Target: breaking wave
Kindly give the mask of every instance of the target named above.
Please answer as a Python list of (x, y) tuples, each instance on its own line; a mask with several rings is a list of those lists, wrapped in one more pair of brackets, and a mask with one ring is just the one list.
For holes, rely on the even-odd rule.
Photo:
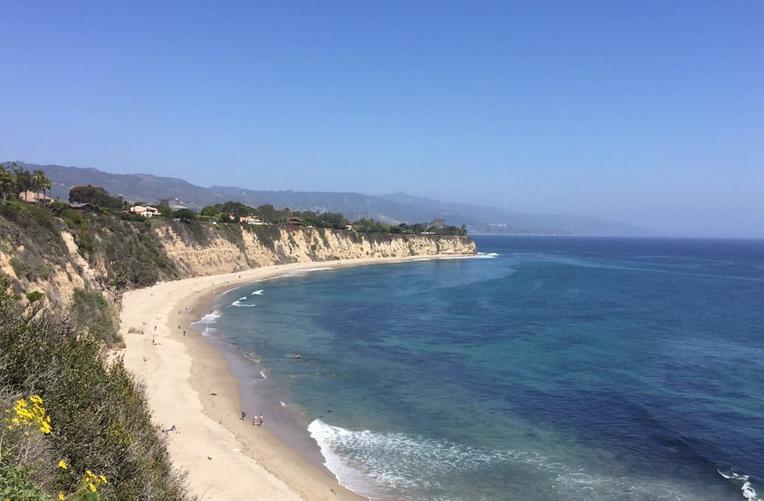
[(474, 257), (473, 255), (473, 259), (492, 259), (497, 257), (501, 255), (500, 254), (495, 252), (484, 253), (482, 252), (478, 252)]
[(264, 289), (259, 289), (261, 290), (256, 290), (251, 293), (250, 295), (263, 295)]
[(249, 298), (246, 296), (244, 296), (231, 303), (231, 306), (236, 307), (252, 307), (257, 306), (254, 304), (248, 304), (241, 302), (244, 301)]
[[(454, 475), (466, 475), (492, 468), (510, 464), (519, 471), (524, 471), (528, 478), (540, 475), (552, 481), (550, 487), (557, 492), (567, 492), (593, 500), (614, 499), (618, 497), (672, 501), (692, 499), (691, 495), (673, 482), (657, 479), (600, 475), (532, 451), (487, 449), (471, 447), (451, 441), (409, 436), (401, 433), (378, 433), (367, 430), (354, 431), (330, 425), (317, 418), (309, 424), (308, 431), (319, 446), (327, 467), (343, 486), (372, 499), (379, 496), (379, 491), (406, 492), (438, 490), (446, 486)], [(749, 500), (760, 501), (757, 497)]]
[(221, 314), (220, 310), (215, 310), (203, 316), (201, 319), (193, 323), (198, 324), (213, 324), (217, 322), (218, 318), (220, 318)]
[(752, 486), (748, 475), (739, 474), (734, 472), (727, 473), (717, 470), (718, 473), (725, 479), (737, 482), (740, 484), (741, 493), (743, 498), (749, 501), (762, 501), (762, 498), (758, 497), (757, 493)]

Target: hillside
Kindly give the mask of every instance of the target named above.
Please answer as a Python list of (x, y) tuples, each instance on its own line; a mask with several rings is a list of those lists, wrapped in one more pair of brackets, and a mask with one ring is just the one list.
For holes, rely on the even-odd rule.
[(14, 203), (0, 204), (0, 272), (10, 279), (18, 292), (42, 291), (54, 303), (65, 305), (75, 303), (77, 290), (102, 292), (115, 303), (120, 292), (129, 288), (149, 286), (158, 281), (234, 271), (273, 264), (371, 257), (395, 257), (442, 254), (470, 254), (476, 251), (474, 242), (466, 236), (363, 234), (354, 231), (307, 227), (263, 226), (185, 222), (160, 218), (142, 221), (129, 220), (96, 211), (79, 211), (65, 207), (43, 208), (32, 204)]
[(646, 230), (627, 224), (590, 217), (562, 214), (543, 215), (522, 213), (495, 207), (446, 202), (401, 193), (375, 196), (357, 193), (325, 192), (259, 191), (235, 187), (212, 186), (208, 188), (197, 186), (180, 179), (141, 174), (114, 174), (88, 168), (24, 164), (29, 168), (41, 168), (54, 182), (53, 195), (65, 199), (72, 185), (91, 184), (104, 187), (110, 192), (120, 194), (129, 200), (156, 201), (167, 198), (195, 209), (231, 200), (239, 201), (254, 206), (265, 204), (301, 210), (325, 210), (341, 213), (353, 220), (364, 217), (390, 223), (430, 221), (436, 218), (445, 218), (449, 224), (459, 226), (465, 224), (472, 233), (521, 234), (600, 235), (604, 236), (645, 235)]

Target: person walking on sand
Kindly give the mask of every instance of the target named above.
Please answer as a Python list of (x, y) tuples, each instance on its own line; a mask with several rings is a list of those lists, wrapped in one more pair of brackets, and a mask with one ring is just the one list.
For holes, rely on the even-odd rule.
[(261, 413), (259, 416), (259, 426), (263, 426), (264, 424), (263, 416)]
[(240, 418), (241, 420), (245, 420), (246, 416), (246, 412), (242, 410), (241, 413), (241, 418)]

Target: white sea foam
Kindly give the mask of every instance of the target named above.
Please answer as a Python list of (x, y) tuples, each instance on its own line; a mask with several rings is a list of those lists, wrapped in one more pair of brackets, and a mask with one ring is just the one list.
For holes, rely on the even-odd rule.
[(717, 470), (717, 471), (724, 479), (740, 482), (741, 493), (744, 498), (749, 501), (762, 501), (762, 498), (758, 497), (757, 493), (752, 486), (748, 475), (739, 474), (734, 472), (727, 473)]
[(397, 433), (378, 433), (367, 430), (352, 431), (315, 419), (308, 427), (309, 433), (318, 444), (324, 458), (326, 467), (334, 474), (342, 485), (372, 499), (377, 491), (412, 492), (423, 489), (437, 489), (445, 487), (454, 475), (466, 475), (509, 464), (521, 477), (523, 472), (529, 476), (541, 475), (551, 481), (550, 487), (558, 492), (566, 492), (593, 500), (615, 499), (620, 495), (629, 498), (675, 501), (694, 498), (675, 482), (651, 478), (617, 477), (590, 472), (580, 466), (553, 459), (537, 452), (508, 449), (502, 450), (476, 448), (445, 440), (436, 440)]
[(259, 289), (261, 290), (256, 290), (251, 293), (250, 295), (263, 295), (264, 289)]
[(497, 257), (501, 254), (499, 254), (495, 252), (483, 253), (484, 252), (479, 252), (472, 258), (481, 259), (492, 259)]
[(216, 323), (218, 318), (221, 316), (221, 312), (219, 310), (215, 310), (205, 315), (199, 320), (194, 324), (212, 324)]
[(257, 306), (254, 304), (248, 304), (241, 302), (246, 300), (249, 298), (246, 296), (244, 296), (231, 303), (231, 306), (236, 307), (247, 307), (247, 308)]
[(211, 337), (218, 330), (212, 327), (205, 327), (201, 334), (202, 337)]

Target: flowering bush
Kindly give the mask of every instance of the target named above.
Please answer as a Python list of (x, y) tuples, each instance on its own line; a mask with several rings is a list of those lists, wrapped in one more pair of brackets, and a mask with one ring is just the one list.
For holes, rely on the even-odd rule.
[(50, 417), (46, 415), (46, 411), (42, 405), (42, 398), (38, 395), (31, 395), (28, 400), (22, 398), (17, 400), (12, 410), (6, 412), (12, 416), (6, 418), (6, 423), (9, 429), (28, 427), (34, 427), (39, 428), (40, 433), (47, 434), (51, 433), (51, 422)]
[[(29, 481), (27, 473), (23, 468), (6, 464), (9, 457), (14, 456), (19, 460), (19, 454), (26, 446), (25, 442), (33, 434), (39, 432), (40, 435), (50, 435), (52, 431), (51, 419), (43, 405), (43, 399), (35, 393), (28, 398), (18, 398), (11, 408), (5, 410), (6, 417), (4, 420), (5, 428), (0, 434), (0, 501), (34, 501), (46, 499), (42, 491)], [(99, 488), (109, 483), (104, 475), (96, 474), (86, 469), (76, 489), (69, 494), (60, 490), (56, 498), (60, 501), (96, 501), (100, 499)], [(58, 470), (69, 471), (69, 464), (64, 458), (57, 463)], [(6, 438), (6, 432), (17, 432), (21, 431), (22, 440), (18, 440), (20, 434), (10, 435)], [(22, 454), (22, 460), (27, 454)]]
[[(119, 359), (107, 362), (102, 341), (80, 331), (57, 315), (44, 311), (38, 302), (24, 307), (5, 293), (0, 282), (0, 500), (29, 501), (60, 499), (74, 501), (105, 499), (182, 501), (187, 499), (183, 478), (172, 468), (166, 448), (151, 421), (144, 394)], [(5, 485), (33, 486), (30, 496), (23, 497), (20, 490), (7, 491)], [(5, 481), (5, 477), (22, 480)]]

